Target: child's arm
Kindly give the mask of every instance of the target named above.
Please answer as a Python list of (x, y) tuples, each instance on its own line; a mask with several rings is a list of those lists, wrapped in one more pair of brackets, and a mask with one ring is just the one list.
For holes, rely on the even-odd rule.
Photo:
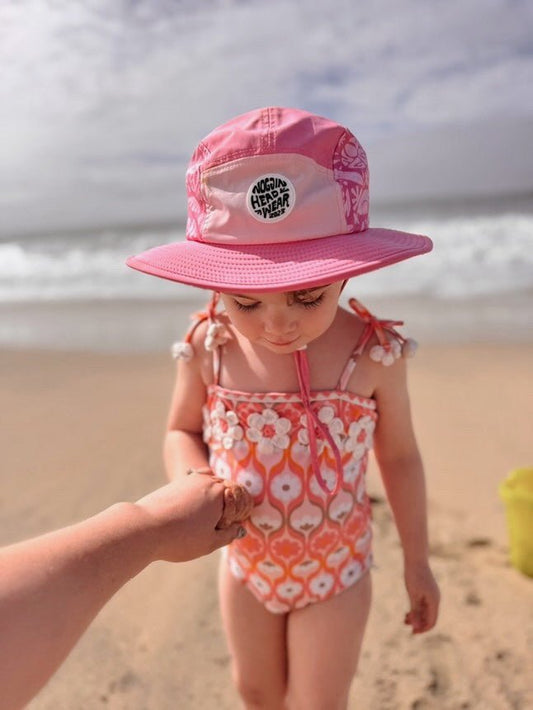
[(403, 548), (405, 581), (412, 608), (406, 616), (405, 623), (410, 624), (414, 633), (425, 632), (434, 626), (437, 619), (440, 593), (429, 566), (429, 553), (425, 480), (424, 470), (413, 429), (407, 387), (406, 364), (401, 358), (391, 367), (380, 366), (379, 381), (375, 394), (379, 415), (374, 441), (374, 449)]
[(167, 476), (171, 480), (186, 473), (191, 468), (200, 469), (208, 466), (208, 453), (202, 437), (202, 408), (206, 401), (206, 371), (208, 366), (203, 341), (205, 335), (203, 326), (199, 326), (195, 332), (191, 343), (195, 353), (190, 361), (178, 360), (176, 381), (168, 418), (166, 435), (164, 442), (164, 459)]

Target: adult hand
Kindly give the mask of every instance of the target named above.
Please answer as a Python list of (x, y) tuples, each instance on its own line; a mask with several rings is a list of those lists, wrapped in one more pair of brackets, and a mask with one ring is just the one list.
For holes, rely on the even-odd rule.
[(224, 481), (212, 475), (205, 475), (203, 470), (179, 478), (140, 499), (135, 505), (150, 516), (153, 534), (151, 543), (153, 547), (151, 555), (153, 560), (164, 560), (173, 562), (186, 561), (209, 553), (218, 548), (227, 544), (245, 532), (240, 523), (249, 516), (252, 508), (252, 499), (247, 490), (242, 486)]

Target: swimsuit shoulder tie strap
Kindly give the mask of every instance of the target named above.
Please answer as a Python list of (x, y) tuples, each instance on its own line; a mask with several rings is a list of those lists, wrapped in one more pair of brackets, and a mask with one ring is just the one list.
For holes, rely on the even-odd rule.
[(172, 356), (177, 360), (181, 359), (187, 362), (194, 356), (194, 350), (191, 342), (194, 333), (201, 323), (208, 321), (208, 325), (204, 343), (205, 349), (213, 353), (213, 366), (215, 383), (218, 383), (220, 368), (220, 356), (219, 347), (225, 343), (228, 338), (224, 324), (217, 318), (217, 307), (219, 299), (219, 293), (214, 293), (207, 305), (205, 311), (197, 312), (191, 316), (192, 322), (184, 337), (183, 341), (175, 342), (172, 347)]
[(417, 348), (417, 342), (410, 338), (406, 338), (397, 331), (395, 327), (404, 325), (403, 321), (387, 319), (378, 319), (361, 303), (356, 298), (349, 298), (349, 307), (354, 311), (365, 324), (362, 332), (339, 380), (339, 389), (344, 390), (347, 386), (351, 375), (356, 365), (357, 359), (364, 351), (373, 336), (377, 337), (378, 343), (370, 348), (369, 355), (371, 359), (385, 366), (390, 366), (400, 357), (413, 357)]

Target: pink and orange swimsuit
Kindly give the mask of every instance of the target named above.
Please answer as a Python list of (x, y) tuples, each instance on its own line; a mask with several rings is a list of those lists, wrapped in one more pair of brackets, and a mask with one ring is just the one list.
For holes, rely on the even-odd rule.
[(377, 320), (354, 299), (349, 303), (367, 325), (334, 390), (310, 391), (305, 350), (294, 353), (301, 392), (256, 394), (226, 389), (219, 384), (220, 357), (215, 356), (215, 382), (209, 386), (204, 413), (204, 439), (210, 451), (209, 463), (216, 475), (244, 484), (254, 497), (255, 506), (250, 519), (245, 524), (248, 534), (226, 547), (229, 569), (271, 612), (284, 613), (336, 595), (357, 582), (371, 567), (371, 510), (365, 486), (365, 474), (378, 414), (374, 400), (351, 393), (345, 388), (358, 358), (375, 332), (380, 343), (371, 349), (371, 356), (385, 363), (399, 356), (400, 344), (406, 342), (393, 328), (398, 322)]

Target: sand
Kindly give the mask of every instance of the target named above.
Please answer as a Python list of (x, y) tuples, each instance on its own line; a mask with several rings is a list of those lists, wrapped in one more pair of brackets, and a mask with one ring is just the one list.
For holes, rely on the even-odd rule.
[[(413, 638), (402, 624), (406, 606), (398, 541), (374, 465), (369, 468), (369, 488), (374, 498), (375, 541), (374, 602), (360, 666), (350, 697), (350, 710), (454, 709), (504, 710), (533, 708), (531, 649), (533, 582), (510, 566), (503, 506), (498, 497), (497, 486), (511, 468), (532, 463), (533, 379), (533, 345), (464, 344), (424, 346), (411, 364), (410, 381), (415, 425), (427, 468), (432, 562), (444, 596), (438, 628), (426, 635)], [(7, 543), (79, 520), (118, 500), (132, 500), (164, 481), (160, 450), (175, 365), (165, 353), (118, 355), (60, 351), (6, 350), (0, 354), (1, 414), (0, 543)], [(230, 679), (230, 663), (219, 621), (216, 592), (218, 553), (184, 565), (154, 564), (119, 592), (97, 618), (64, 665), (29, 707), (33, 710), (89, 710), (100, 707), (115, 710), (228, 710), (240, 707)]]

